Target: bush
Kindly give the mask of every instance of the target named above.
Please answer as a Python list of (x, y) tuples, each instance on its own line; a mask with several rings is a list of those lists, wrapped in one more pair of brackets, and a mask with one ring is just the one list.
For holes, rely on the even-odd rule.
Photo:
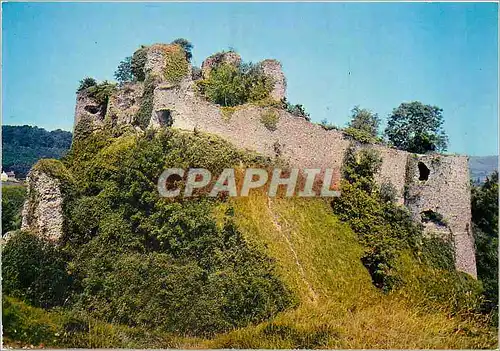
[(342, 129), (337, 126), (328, 122), (326, 119), (323, 119), (319, 124), (323, 129), (328, 130), (339, 130)]
[(174, 84), (178, 84), (187, 76), (189, 67), (188, 62), (186, 58), (186, 54), (183, 48), (178, 45), (173, 47), (164, 47), (165, 53), (165, 65), (163, 73), (166, 81)]
[(283, 98), (282, 103), (284, 108), (291, 114), (297, 117), (300, 117), (305, 119), (310, 122), (310, 117), (309, 113), (306, 112), (304, 107), (300, 104), (296, 104), (294, 105), (290, 103), (285, 99), (287, 98)]
[(61, 250), (52, 244), (32, 234), (25, 232), (18, 232), (9, 239), (5, 245), (2, 252), (2, 262), (3, 292), (10, 295), (24, 300), (36, 306), (47, 307), (62, 305), (68, 295), (72, 280), (70, 275), (66, 271), (66, 265), (65, 258)]
[(365, 247), (365, 253), (362, 258), (362, 262), (371, 274), (374, 284), (385, 291), (389, 291), (401, 283), (401, 279), (394, 267), (399, 251), (403, 249), (415, 248), (422, 234), (422, 229), (413, 224), (411, 217), (407, 210), (381, 198), (380, 191), (374, 180), (375, 174), (380, 170), (381, 158), (375, 150), (369, 149), (363, 149), (357, 152), (352, 147), (347, 150), (343, 167), (344, 179), (341, 183), (341, 196), (332, 201), (332, 208), (341, 220), (347, 221), (351, 227), (358, 235), (360, 241)]
[(92, 86), (87, 89), (88, 95), (96, 100), (98, 104), (105, 108), (108, 104), (109, 98), (116, 90), (116, 83), (111, 83), (107, 81), (103, 81), (103, 82), (96, 85)]
[(96, 86), (97, 85), (97, 81), (93, 78), (89, 77), (87, 77), (80, 81), (79, 86), (77, 90), (77, 94), (78, 93), (90, 87)]
[(380, 139), (374, 137), (368, 133), (366, 131), (350, 127), (349, 127), (345, 129), (344, 128), (343, 133), (351, 139), (361, 143), (366, 144), (375, 143), (380, 141)]
[(198, 81), (197, 85), (201, 94), (205, 96), (210, 102), (224, 106), (235, 106), (250, 102), (262, 100), (268, 97), (273, 87), (273, 83), (263, 72), (259, 65), (249, 63), (247, 64), (242, 64), (238, 67), (228, 64), (221, 64), (217, 66), (212, 70), (208, 79)]
[(277, 112), (271, 109), (268, 109), (261, 114), (260, 121), (267, 129), (271, 131), (275, 131), (277, 128), (277, 124), (279, 120), (279, 116)]
[(155, 182), (165, 167), (193, 168), (202, 166), (217, 175), (222, 169), (245, 163), (262, 163), (261, 159), (242, 153), (221, 139), (200, 134), (185, 134), (169, 129), (158, 133), (148, 132), (141, 136), (131, 135), (116, 139), (97, 135), (83, 143), (77, 143), (68, 160), (68, 167), (73, 170), (81, 193), (72, 197), (65, 212), (68, 223), (65, 243), (73, 258), (69, 266), (75, 275), (75, 285), (78, 289), (74, 296), (74, 309), (84, 310), (93, 316), (110, 322), (199, 335), (206, 335), (270, 318), (292, 304), (292, 295), (278, 278), (274, 270), (274, 262), (257, 249), (248, 245), (234, 225), (230, 209), (223, 212), (223, 225), (217, 225), (213, 212), (223, 203), (221, 199), (196, 198), (185, 200), (160, 199)]
[(144, 84), (144, 88), (142, 96), (140, 102), (139, 108), (135, 116), (133, 124), (145, 129), (149, 124), (153, 111), (154, 90), (156, 86), (155, 79), (149, 75)]
[(15, 230), (20, 229), (21, 225), (21, 212), (26, 195), (26, 188), (23, 186), (2, 186), (2, 234), (11, 231)]

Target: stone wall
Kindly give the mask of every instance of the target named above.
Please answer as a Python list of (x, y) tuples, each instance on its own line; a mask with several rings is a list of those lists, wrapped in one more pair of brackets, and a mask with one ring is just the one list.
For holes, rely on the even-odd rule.
[[(432, 211), (432, 213), (442, 215), (444, 223), (439, 226), (449, 228), (455, 249), (455, 261), (457, 269), (468, 273), (475, 277), (476, 273), (474, 242), (471, 226), (470, 183), (468, 168), (468, 158), (464, 156), (420, 155), (410, 155), (408, 165), (408, 173), (407, 194), (405, 203), (412, 213), (416, 221), (422, 221), (422, 216), (425, 211)], [(447, 232), (446, 228), (436, 228), (435, 223), (430, 222), (426, 225), (426, 232), (439, 230), (442, 234)]]
[(34, 168), (29, 173), (27, 177), (27, 182), (28, 186), (27, 193), (27, 199), (24, 204), (22, 212), (22, 222), (21, 229), (30, 231), (46, 239), (53, 241), (57, 241), (61, 236), (63, 232), (63, 212), (62, 208), (63, 200), (60, 181), (44, 172)]

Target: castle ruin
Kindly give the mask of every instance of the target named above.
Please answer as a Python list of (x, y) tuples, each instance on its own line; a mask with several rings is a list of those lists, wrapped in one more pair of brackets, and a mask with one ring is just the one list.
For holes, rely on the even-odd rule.
[[(332, 168), (340, 170), (346, 151), (353, 141), (340, 130), (328, 130), (276, 107), (247, 104), (233, 108), (229, 117), (220, 106), (210, 103), (197, 93), (196, 86), (191, 73), (192, 68), (188, 61), (181, 80), (173, 80), (165, 71), (171, 64), (172, 56), (179, 47), (156, 43), (148, 48), (144, 71), (146, 78), (145, 82), (125, 83), (113, 94), (104, 108), (84, 90), (77, 95), (74, 137), (78, 137), (78, 126), (86, 123), (93, 131), (110, 126), (121, 128), (131, 128), (143, 130), (147, 128), (157, 129), (169, 126), (188, 131), (201, 131), (215, 134), (229, 141), (238, 147), (255, 151), (271, 157), (279, 156), (287, 160), (291, 166), (303, 168)], [(390, 183), (396, 189), (397, 195), (396, 201), (410, 210), (414, 219), (424, 225), (426, 233), (436, 233), (450, 240), (454, 247), (456, 268), (476, 278), (476, 268), (473, 236), (471, 230), (470, 186), (467, 156), (419, 155), (381, 145), (368, 145), (380, 152), (383, 162), (377, 178), (379, 183)], [(274, 88), (271, 93), (271, 98), (278, 102), (286, 95), (286, 79), (277, 60), (265, 60), (260, 63), (264, 73), (274, 79)], [(237, 65), (242, 61), (239, 55), (233, 52), (216, 54), (206, 59), (202, 66), (202, 77), (207, 77), (216, 64), (221, 62)], [(147, 90), (151, 92), (150, 101), (152, 108), (145, 124), (141, 125), (133, 120), (146, 98)], [(271, 131), (261, 121), (262, 114), (270, 109), (274, 110), (278, 117), (276, 128)]]

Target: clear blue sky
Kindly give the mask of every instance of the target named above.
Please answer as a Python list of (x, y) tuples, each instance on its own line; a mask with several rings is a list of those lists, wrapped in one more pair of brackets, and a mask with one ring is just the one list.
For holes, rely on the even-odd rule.
[(444, 108), (445, 128), (450, 137), (449, 151), (473, 155), (498, 154), (498, 19), (497, 4), (489, 3), (194, 3), (3, 3), (3, 97), (3, 124), (29, 124), (51, 129), (60, 128), (72, 131), (76, 87), (83, 76), (92, 76), (98, 79), (113, 79), (113, 73), (120, 60), (132, 54), (139, 45), (169, 41), (184, 36), (194, 44), (194, 64), (200, 65), (204, 58), (217, 51), (233, 47), (241, 54), (244, 60), (256, 62), (265, 58), (275, 58), (281, 61), (288, 80), (288, 98), (290, 102), (303, 104), (311, 114), (313, 121), (327, 120), (342, 127), (347, 122), (351, 108), (356, 105), (376, 111), (383, 119), (402, 102), (417, 100)]

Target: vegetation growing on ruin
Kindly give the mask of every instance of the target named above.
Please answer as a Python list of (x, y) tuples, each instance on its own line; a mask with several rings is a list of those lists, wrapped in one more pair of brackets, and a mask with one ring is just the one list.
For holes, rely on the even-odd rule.
[(163, 74), (166, 81), (174, 84), (178, 84), (187, 76), (189, 67), (188, 66), (188, 62), (186, 58), (186, 53), (183, 48), (178, 45), (174, 45), (172, 46), (163, 46), (163, 50), (165, 51), (165, 64)]
[(95, 86), (98, 84), (96, 80), (94, 78), (90, 77), (85, 77), (84, 79), (80, 80), (79, 85), (79, 86), (77, 89), (77, 93), (81, 92), (86, 89), (90, 87)]
[(154, 98), (154, 90), (156, 86), (156, 78), (152, 75), (148, 75), (144, 83), (143, 93), (140, 100), (139, 108), (134, 118), (133, 124), (138, 126), (144, 129), (148, 126), (153, 112)]
[(109, 98), (116, 90), (116, 84), (106, 81), (91, 86), (86, 89), (88, 96), (95, 99), (97, 103), (105, 108), (108, 104)]
[(21, 225), (21, 211), (26, 195), (26, 187), (21, 185), (2, 185), (2, 234), (15, 230), (20, 229)]
[(192, 53), (193, 45), (191, 42), (184, 38), (178, 38), (171, 42), (171, 44), (177, 45), (181, 47), (185, 53), (186, 60), (189, 62), (191, 61), (192, 57)]
[(276, 110), (271, 109), (267, 109), (261, 113), (260, 118), (260, 122), (270, 131), (275, 131), (277, 128), (277, 124), (279, 120), (279, 115)]
[(244, 104), (248, 102), (256, 102), (267, 98), (272, 90), (273, 86), (272, 80), (264, 74), (259, 64), (243, 63), (237, 67), (227, 63), (222, 63), (212, 69), (208, 78), (200, 80), (196, 82), (199, 92), (211, 102), (223, 106), (235, 106)]
[[(116, 139), (106, 134), (75, 144), (81, 150), (72, 150), (66, 161), (67, 166), (73, 173), (79, 191), (66, 199), (67, 203), (63, 208), (66, 222), (62, 248), (68, 258), (64, 263), (63, 272), (71, 272), (72, 285), (56, 301), (66, 301), (64, 306), (107, 322), (194, 335), (207, 335), (264, 320), (293, 305), (294, 296), (275, 274), (274, 261), (244, 240), (234, 222), (234, 214), (229, 206), (222, 213), (222, 225), (217, 225), (213, 212), (225, 205), (223, 200), (200, 198), (178, 201), (159, 198), (155, 182), (165, 167), (204, 167), (216, 173), (222, 169), (244, 163), (266, 165), (266, 159), (243, 153), (219, 139), (201, 135), (185, 134), (169, 130), (158, 134), (148, 133), (143, 136), (128, 135)], [(43, 250), (24, 244), (23, 238), (32, 238), (21, 233), (6, 245), (6, 252), (15, 252), (16, 261), (9, 255), (3, 255), (10, 260), (11, 281), (23, 274), (26, 265), (19, 265), (18, 259), (29, 262), (33, 254), (43, 254)], [(38, 286), (42, 290), (34, 290), (29, 298), (17, 293), (12, 294), (32, 304), (35, 300), (43, 301), (45, 274), (24, 275), (23, 286)], [(40, 164), (44, 171), (58, 172), (59, 167), (49, 167), (47, 161)]]
[(144, 46), (140, 46), (142, 47), (135, 51), (132, 57), (131, 62), (131, 72), (135, 79), (140, 82), (145, 80), (146, 76), (144, 69), (147, 59), (147, 57), (148, 47)]
[(498, 324), (498, 215), (499, 211), (498, 206), (498, 172), (494, 171), (486, 180), (482, 185), (472, 187), (472, 212), (473, 232), (475, 240), (476, 250), (476, 261), (478, 274), (478, 278), (482, 281), (485, 289), (485, 300), (482, 307), (484, 311), (494, 314), (493, 320)]
[[(357, 235), (364, 248), (364, 253), (361, 260), (371, 275), (375, 285), (386, 292), (403, 289), (415, 293), (419, 292), (430, 299), (425, 302), (433, 307), (437, 300), (441, 307), (445, 306), (452, 313), (478, 312), (482, 293), (481, 284), (463, 273), (455, 272), (451, 245), (448, 241), (436, 237), (424, 238), (422, 227), (414, 223), (408, 210), (381, 196), (381, 191), (374, 178), (381, 166), (381, 158), (375, 150), (365, 149), (358, 151), (351, 147), (346, 154), (343, 168), (344, 172), (344, 179), (341, 184), (342, 196), (332, 202), (333, 211), (342, 220), (346, 221)], [(420, 260), (421, 270), (427, 272), (420, 279), (417, 290), (414, 282), (408, 285), (409, 279), (419, 275), (418, 270), (414, 270), (410, 273), (409, 266), (401, 263), (411, 258)], [(442, 278), (450, 283), (444, 290)], [(450, 291), (457, 291), (457, 294), (450, 300)]]

